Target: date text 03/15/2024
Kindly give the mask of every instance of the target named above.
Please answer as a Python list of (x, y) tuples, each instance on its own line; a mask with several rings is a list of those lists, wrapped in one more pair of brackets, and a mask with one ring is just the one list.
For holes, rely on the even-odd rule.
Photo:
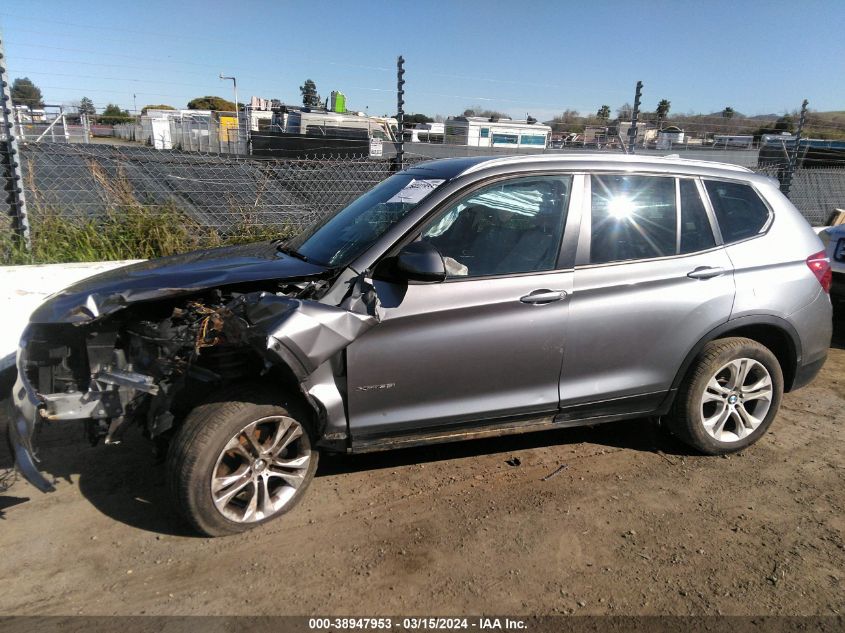
[(360, 617), (356, 618), (309, 618), (308, 625), (309, 630), (389, 630), (394, 628), (408, 630), (526, 630), (525, 620), (508, 618), (490, 617), (464, 618), (428, 617), (380, 618)]

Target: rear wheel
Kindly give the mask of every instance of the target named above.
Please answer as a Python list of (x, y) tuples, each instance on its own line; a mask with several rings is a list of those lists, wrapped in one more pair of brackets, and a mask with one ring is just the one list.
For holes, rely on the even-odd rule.
[(172, 499), (178, 511), (199, 531), (211, 537), (242, 532), (284, 514), (298, 502), (315, 474), (318, 458), (309, 418), (290, 405), (279, 404), (266, 392), (250, 390), (230, 394), (223, 400), (200, 405), (190, 413), (172, 441), (168, 456), (168, 480)]
[(670, 420), (670, 429), (684, 442), (706, 454), (722, 454), (739, 451), (758, 440), (766, 431), (777, 414), (783, 391), (782, 371), (778, 361), (768, 348), (750, 339), (736, 337), (718, 340), (707, 344), (683, 382), (675, 402), (673, 414)]

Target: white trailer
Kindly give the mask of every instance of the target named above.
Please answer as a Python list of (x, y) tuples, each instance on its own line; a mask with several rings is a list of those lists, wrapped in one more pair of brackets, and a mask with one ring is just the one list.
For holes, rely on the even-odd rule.
[(658, 131), (657, 136), (657, 149), (661, 150), (666, 149), (671, 149), (673, 144), (680, 144), (684, 143), (684, 131), (676, 126), (670, 126)]
[[(365, 129), (369, 138), (374, 138), (386, 141), (395, 141), (398, 124), (397, 119), (390, 117), (367, 116), (363, 113), (347, 113), (343, 114), (322, 110), (297, 110), (289, 109), (285, 114), (283, 131), (296, 134), (321, 135), (328, 135), (360, 132)], [(279, 119), (278, 114), (273, 121)]]
[(444, 143), (445, 123), (431, 122), (433, 123), (421, 123), (411, 128), (405, 128), (403, 135), (405, 142), (420, 143)]
[(735, 148), (751, 149), (753, 145), (753, 135), (724, 135), (716, 134), (713, 138), (715, 148), (721, 147), (726, 148), (730, 147)]
[(450, 117), (445, 124), (445, 137), (446, 143), (477, 147), (546, 149), (548, 145), (552, 131), (550, 127), (538, 122), (502, 118), (495, 119), (471, 117)]

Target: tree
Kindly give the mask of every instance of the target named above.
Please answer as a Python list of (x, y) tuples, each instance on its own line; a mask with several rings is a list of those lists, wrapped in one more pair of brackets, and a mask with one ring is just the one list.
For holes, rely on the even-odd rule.
[(772, 134), (793, 133), (795, 128), (793, 115), (785, 114), (776, 120), (773, 126), (770, 123), (759, 128), (753, 133), (755, 140), (759, 140), (760, 137), (765, 134)]
[(602, 105), (597, 112), (596, 116), (600, 119), (605, 120), (609, 119), (610, 115), (610, 107), (607, 105)]
[(82, 97), (79, 103), (78, 110), (79, 114), (85, 114), (91, 116), (96, 115), (96, 109), (94, 105), (92, 100), (86, 97)]
[(98, 119), (99, 123), (110, 124), (115, 124), (124, 123), (131, 120), (132, 118), (130, 114), (127, 110), (121, 110), (118, 105), (109, 103), (104, 109), (101, 115)]
[(149, 110), (174, 110), (177, 109), (169, 105), (163, 104), (159, 104), (155, 105), (147, 105), (142, 108), (141, 115), (145, 114)]
[(633, 107), (630, 103), (626, 102), (616, 109), (617, 117), (620, 120), (627, 121), (631, 119), (633, 115)]
[(15, 79), (11, 87), (11, 97), (14, 104), (19, 105), (27, 106), (31, 108), (43, 108), (44, 104), (42, 93), (40, 89), (27, 77)]
[(190, 109), (231, 112), (235, 112), (236, 104), (219, 96), (204, 96), (193, 99), (187, 103), (187, 108)]
[(734, 116), (735, 112), (733, 108), (729, 106), (728, 106), (726, 107), (725, 107), (721, 114), (722, 118), (730, 119)]
[(404, 121), (406, 125), (418, 124), (425, 123), (429, 123), (435, 120), (423, 114), (411, 114), (404, 116)]
[(575, 128), (582, 128), (583, 126), (579, 112), (573, 109), (567, 109), (562, 113), (553, 117), (552, 121), (548, 122), (555, 132), (566, 132), (579, 131)]
[(465, 109), (462, 116), (467, 117), (472, 116), (488, 118), (511, 118), (507, 114), (497, 111), (483, 108), (483, 106), (478, 105), (474, 106), (471, 106)]
[(554, 117), (553, 120), (554, 123), (572, 124), (578, 123), (578, 119), (581, 117), (578, 111), (573, 109), (566, 109), (563, 113)]
[(302, 86), (299, 87), (302, 97), (303, 106), (308, 107), (319, 107), (321, 103), (321, 99), (317, 91), (316, 83), (311, 79), (307, 79)]
[(665, 120), (668, 116), (670, 109), (671, 105), (670, 101), (666, 99), (662, 99), (657, 106), (656, 113), (658, 121)]
[(794, 121), (794, 116), (786, 114), (776, 121), (774, 128), (777, 132), (786, 132), (793, 133), (795, 128)]

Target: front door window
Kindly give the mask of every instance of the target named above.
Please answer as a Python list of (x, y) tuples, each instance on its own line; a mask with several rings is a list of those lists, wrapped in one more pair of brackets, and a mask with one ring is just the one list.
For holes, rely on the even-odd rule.
[(449, 278), (481, 277), (553, 270), (556, 266), (566, 214), (567, 203), (572, 180), (571, 176), (541, 176), (505, 181), (477, 190), (439, 215), (423, 229), (421, 238), (435, 246), (445, 258)]

